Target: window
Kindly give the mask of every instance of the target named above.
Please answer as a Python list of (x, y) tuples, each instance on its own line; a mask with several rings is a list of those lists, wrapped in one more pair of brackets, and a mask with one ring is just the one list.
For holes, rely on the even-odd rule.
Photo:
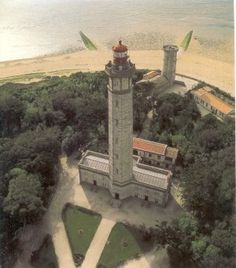
[(115, 154), (115, 158), (118, 159), (119, 158), (118, 154)]
[(115, 120), (115, 125), (118, 126), (118, 119)]
[(116, 174), (119, 174), (119, 171), (116, 167)]
[(114, 79), (113, 80), (113, 87), (115, 90), (119, 90), (120, 88), (120, 79), (118, 78), (119, 79), (116, 78)]
[(118, 144), (118, 138), (116, 137), (115, 139), (115, 143)]
[(118, 100), (115, 101), (115, 106), (118, 107)]

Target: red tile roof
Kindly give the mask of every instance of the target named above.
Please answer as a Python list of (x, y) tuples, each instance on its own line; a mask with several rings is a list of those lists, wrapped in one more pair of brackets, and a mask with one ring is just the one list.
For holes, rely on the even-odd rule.
[(150, 141), (138, 138), (133, 138), (133, 149), (135, 149), (144, 151), (154, 153), (154, 154), (165, 155), (167, 147), (167, 146), (168, 145)]
[(115, 46), (112, 47), (113, 51), (116, 52), (120, 52), (118, 53), (125, 52), (128, 50), (127, 46), (123, 45), (121, 40), (120, 42), (119, 40), (119, 44)]
[(218, 97), (214, 95), (206, 89), (204, 87), (197, 90), (193, 90), (192, 93), (192, 94), (197, 96), (197, 97), (201, 99), (216, 109), (224, 114), (228, 114), (234, 110), (233, 106), (230, 105), (222, 100)]

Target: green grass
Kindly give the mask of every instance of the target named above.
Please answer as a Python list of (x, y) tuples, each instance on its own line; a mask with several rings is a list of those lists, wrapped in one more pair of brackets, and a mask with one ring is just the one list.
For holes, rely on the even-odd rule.
[(77, 264), (81, 264), (86, 253), (95, 234), (99, 224), (101, 220), (101, 215), (80, 207), (75, 206), (68, 204), (65, 208), (63, 212), (63, 219), (65, 227), (67, 233), (71, 248), (75, 263)]
[(77, 69), (62, 69), (64, 70), (59, 70), (55, 71), (45, 72), (31, 73), (18, 75), (1, 78), (0, 79), (0, 85), (2, 85), (9, 82), (14, 83), (29, 83), (35, 80), (42, 80), (46, 78), (48, 76), (58, 76), (69, 75), (77, 71)]
[(100, 258), (98, 267), (114, 268), (121, 264), (130, 259), (132, 259), (138, 256), (142, 253), (142, 251), (140, 247), (139, 242), (137, 242), (136, 238), (133, 232), (130, 231), (130, 228), (121, 223), (117, 223), (112, 230), (107, 242), (107, 243)]
[(32, 267), (37, 268), (59, 268), (57, 258), (51, 236), (49, 235), (47, 235), (43, 241), (42, 245), (41, 246), (38, 251), (33, 252), (33, 254), (31, 258), (31, 263)]
[(9, 82), (15, 83), (23, 81), (29, 82), (33, 79), (42, 79), (46, 77), (45, 73), (43, 72), (39, 72), (41, 73), (33, 73), (18, 75), (8, 77), (4, 78), (0, 78), (0, 84), (3, 84)]

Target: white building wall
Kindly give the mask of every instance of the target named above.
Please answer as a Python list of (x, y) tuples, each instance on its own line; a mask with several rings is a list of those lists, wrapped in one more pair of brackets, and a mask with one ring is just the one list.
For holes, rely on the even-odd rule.
[(119, 199), (123, 200), (124, 199), (128, 198), (128, 197), (132, 196), (133, 190), (133, 184), (128, 184), (125, 186), (121, 186), (115, 185), (113, 184), (111, 193), (114, 198), (115, 198), (115, 194), (118, 193), (119, 195)]
[(85, 169), (81, 167), (80, 168), (80, 178), (81, 182), (85, 182), (100, 187), (105, 188), (109, 190), (113, 198), (115, 198), (115, 193), (119, 194), (119, 200), (123, 200), (129, 197), (136, 197), (140, 199), (145, 200), (146, 195), (147, 196), (149, 201), (161, 206), (165, 206), (168, 200), (168, 191), (162, 191), (158, 189), (153, 189), (145, 186), (141, 184), (134, 183), (134, 182), (130, 183), (125, 186), (121, 186), (114, 184), (111, 187), (111, 182), (108, 176), (108, 175), (101, 174), (91, 170)]
[(148, 198), (148, 201), (156, 203), (160, 205), (163, 205), (164, 199), (165, 201), (165, 197), (167, 193), (168, 192), (164, 192), (157, 189), (152, 189), (145, 187), (142, 185), (134, 185), (133, 190), (134, 188), (133, 195), (131, 196), (137, 197), (141, 199), (145, 200), (145, 196), (149, 197)]
[(97, 172), (85, 169), (84, 169), (80, 167), (80, 179), (82, 182), (86, 182), (92, 184), (94, 184), (94, 181), (96, 181), (96, 185), (102, 187), (109, 189), (110, 187), (110, 181), (108, 176), (103, 174), (97, 173)]

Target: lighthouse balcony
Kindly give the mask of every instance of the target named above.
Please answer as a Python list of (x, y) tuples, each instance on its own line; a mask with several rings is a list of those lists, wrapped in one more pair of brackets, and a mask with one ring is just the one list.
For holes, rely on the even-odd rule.
[(135, 64), (134, 64), (129, 61), (128, 61), (124, 64), (114, 64), (110, 62), (105, 66), (105, 72), (111, 77), (128, 77), (132, 76), (135, 70)]

